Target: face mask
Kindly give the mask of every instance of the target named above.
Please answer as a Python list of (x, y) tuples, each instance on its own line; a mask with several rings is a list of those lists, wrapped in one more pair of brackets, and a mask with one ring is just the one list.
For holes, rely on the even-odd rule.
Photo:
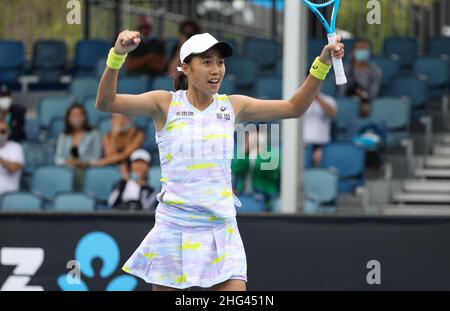
[(4, 110), (8, 110), (10, 108), (12, 101), (13, 100), (9, 97), (3, 97), (5, 98), (0, 98), (0, 109)]
[(71, 125), (75, 128), (80, 128), (82, 127), (84, 123), (84, 119), (82, 118), (75, 118), (70, 121)]
[(357, 61), (363, 62), (367, 62), (370, 58), (370, 50), (368, 49), (358, 49), (354, 51), (354, 56)]
[(2, 145), (7, 142), (8, 138), (8, 135), (6, 134), (0, 134), (0, 145)]
[(133, 171), (130, 176), (131, 179), (137, 181), (141, 179), (139, 175), (138, 175)]

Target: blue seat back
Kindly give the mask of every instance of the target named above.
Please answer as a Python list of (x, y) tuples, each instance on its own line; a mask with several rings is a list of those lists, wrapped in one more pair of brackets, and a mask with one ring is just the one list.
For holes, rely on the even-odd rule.
[(316, 168), (312, 168), (304, 171), (304, 188), (305, 196), (314, 198), (320, 204), (333, 202), (336, 200), (338, 192), (338, 176), (335, 170), (330, 169)]
[(31, 191), (39, 195), (48, 200), (50, 200), (59, 192), (68, 192), (73, 191), (74, 183), (74, 171), (66, 167), (54, 166), (43, 166), (39, 167), (33, 172), (31, 184)]
[(56, 195), (53, 201), (53, 210), (62, 211), (93, 211), (95, 208), (95, 204), (96, 204), (95, 200), (88, 196), (82, 193), (70, 192), (72, 193), (63, 193)]
[(31, 193), (23, 192), (9, 192), (11, 193), (6, 193), (2, 195), (1, 202), (1, 210), (15, 210), (19, 211), (28, 210), (38, 211), (42, 209), (42, 199), (36, 196)]
[(61, 96), (58, 95), (54, 96), (46, 96), (41, 98), (39, 102), (37, 111), (39, 126), (42, 128), (49, 128), (51, 120), (54, 118), (64, 118), (65, 115), (72, 103), (72, 99), (68, 96)]
[(113, 166), (109, 167), (98, 167), (90, 168), (85, 171), (83, 186), (83, 192), (96, 198), (96, 200), (102, 201), (107, 200), (112, 191), (113, 186), (115, 182), (120, 181), (121, 177), (118, 167)]

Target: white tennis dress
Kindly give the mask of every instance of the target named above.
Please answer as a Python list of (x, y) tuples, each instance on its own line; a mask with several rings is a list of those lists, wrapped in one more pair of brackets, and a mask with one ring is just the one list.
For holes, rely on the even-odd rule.
[(208, 287), (232, 278), (247, 281), (247, 271), (246, 256), (242, 240), (237, 226), (235, 205), (242, 206), (232, 191), (231, 176), (231, 162), (233, 155), (235, 118), (231, 104), (226, 95), (214, 95), (214, 101), (202, 112), (188, 102), (184, 89), (173, 93), (165, 127), (155, 134), (159, 150), (162, 175), (162, 189), (157, 197), (159, 202), (155, 215), (155, 225), (125, 264), (122, 269), (127, 272), (143, 279), (147, 282), (181, 289), (195, 286)]

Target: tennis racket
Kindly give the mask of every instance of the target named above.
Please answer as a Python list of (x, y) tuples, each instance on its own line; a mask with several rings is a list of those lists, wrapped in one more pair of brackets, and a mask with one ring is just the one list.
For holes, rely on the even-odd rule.
[[(335, 44), (336, 42), (335, 24), (338, 10), (340, 2), (340, 0), (303, 0), (304, 2), (309, 8), (317, 17), (321, 22), (325, 28), (327, 32), (328, 42), (330, 44)], [(347, 80), (344, 69), (342, 59), (333, 57), (332, 60), (335, 74), (336, 84), (339, 85), (346, 84)], [(319, 10), (327, 7), (333, 4), (333, 10), (330, 25)]]

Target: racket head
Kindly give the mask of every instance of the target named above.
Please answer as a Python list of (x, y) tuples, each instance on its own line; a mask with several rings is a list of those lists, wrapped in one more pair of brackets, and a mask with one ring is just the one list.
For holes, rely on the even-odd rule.
[[(335, 31), (335, 26), (337, 14), (340, 2), (340, 0), (303, 0), (303, 1), (310, 9), (316, 16), (321, 22), (325, 28), (328, 34), (334, 33)], [(330, 5), (334, 5), (333, 7), (332, 16), (329, 24), (328, 22), (319, 10), (320, 8), (324, 8)]]

